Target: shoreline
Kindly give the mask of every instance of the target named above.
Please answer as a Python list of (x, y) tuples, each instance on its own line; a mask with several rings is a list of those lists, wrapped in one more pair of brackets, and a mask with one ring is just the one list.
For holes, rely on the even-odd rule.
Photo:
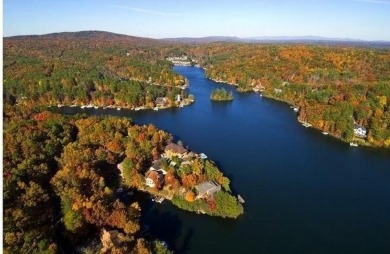
[[(277, 97), (270, 96), (262, 91), (255, 91), (255, 89), (245, 90), (243, 91), (238, 89), (238, 84), (231, 83), (229, 82), (225, 82), (221, 80), (214, 79), (205, 75), (205, 78), (213, 81), (217, 83), (221, 83), (232, 86), (235, 86), (238, 93), (243, 93), (250, 92), (259, 93), (262, 97), (276, 101), (285, 103), (290, 106), (294, 107), (296, 106), (287, 101), (276, 98)], [(386, 149), (386, 147), (375, 146), (367, 141), (362, 141), (361, 139), (354, 137), (352, 141), (347, 141), (330, 132), (326, 132), (329, 133), (326, 135), (344, 143), (349, 144), (352, 142), (356, 142), (357, 144), (365, 147), (376, 148), (382, 148)], [(317, 131), (324, 132), (326, 131), (324, 130), (314, 126), (308, 122), (305, 122), (299, 119), (299, 112), (298, 110), (296, 118), (298, 122), (302, 124), (303, 126), (307, 128), (311, 128)], [(305, 124), (309, 124), (309, 126), (305, 126), (303, 125)]]
[(140, 106), (136, 107), (132, 106), (133, 107), (125, 106), (112, 105), (106, 106), (98, 106), (94, 104), (81, 105), (77, 104), (67, 105), (68, 104), (47, 105), (48, 108), (55, 107), (59, 108), (66, 107), (74, 108), (76, 107), (82, 109), (104, 109), (102, 110), (108, 109), (117, 110), (119, 111), (123, 109), (126, 110), (136, 111), (147, 110), (152, 110), (156, 111), (160, 110), (176, 108), (181, 108), (185, 106), (189, 106), (195, 102), (195, 98), (194, 100), (186, 99), (186, 100), (179, 104), (180, 105), (164, 106), (158, 106), (154, 107), (146, 106)]

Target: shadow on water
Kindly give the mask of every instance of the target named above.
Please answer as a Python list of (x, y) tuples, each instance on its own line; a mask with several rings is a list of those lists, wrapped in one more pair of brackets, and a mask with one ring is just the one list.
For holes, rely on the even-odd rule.
[(183, 231), (183, 223), (179, 218), (178, 214), (174, 212), (174, 209), (166, 211), (165, 206), (172, 206), (166, 201), (161, 204), (157, 204), (151, 201), (151, 197), (149, 194), (138, 192), (136, 198), (140, 203), (142, 208), (141, 217), (141, 236), (148, 240), (158, 239), (167, 243), (170, 250), (172, 250), (176, 253), (187, 253), (190, 248), (190, 244), (193, 232), (191, 228), (184, 232)]

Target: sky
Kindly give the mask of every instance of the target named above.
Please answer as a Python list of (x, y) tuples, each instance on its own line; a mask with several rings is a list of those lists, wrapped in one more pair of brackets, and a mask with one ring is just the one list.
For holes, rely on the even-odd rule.
[(90, 30), (98, 30), (137, 36), (153, 38), (222, 36), (252, 37), (265, 36), (319, 36), (335, 38), (346, 38), (368, 40), (383, 40), (390, 41), (390, 0), (190, 0), (40, 0), (3, 0), (3, 36), (7, 36)]

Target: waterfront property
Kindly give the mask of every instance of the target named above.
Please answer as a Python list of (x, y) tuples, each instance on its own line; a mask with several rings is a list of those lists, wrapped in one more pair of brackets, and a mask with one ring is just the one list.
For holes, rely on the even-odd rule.
[(366, 138), (367, 132), (366, 128), (363, 126), (359, 125), (355, 123), (354, 126), (354, 134), (358, 137), (362, 138)]
[(200, 198), (211, 197), (217, 192), (221, 190), (221, 186), (218, 184), (212, 181), (207, 181), (205, 182), (204, 182), (195, 186), (196, 191), (197, 189), (198, 194), (196, 198), (198, 199)]
[(165, 150), (164, 157), (168, 158), (172, 158), (174, 156), (178, 156), (176, 157), (182, 158), (186, 155), (188, 151), (184, 147), (174, 143), (169, 143), (165, 148)]
[(165, 107), (167, 103), (167, 99), (163, 97), (158, 97), (155, 102), (156, 106), (159, 107)]

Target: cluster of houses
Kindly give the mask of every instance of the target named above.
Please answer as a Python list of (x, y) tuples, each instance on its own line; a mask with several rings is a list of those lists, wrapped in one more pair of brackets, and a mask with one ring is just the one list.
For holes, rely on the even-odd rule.
[[(161, 108), (162, 108), (166, 107), (169, 101), (167, 97), (157, 97), (155, 101), (156, 107)], [(182, 96), (179, 94), (178, 94), (175, 96), (175, 100), (180, 103), (182, 100)]]
[(180, 66), (190, 66), (192, 65), (192, 61), (185, 55), (181, 55), (183, 56), (168, 57), (165, 59), (171, 62), (175, 65)]
[[(184, 161), (180, 164), (182, 165), (191, 164), (191, 159), (197, 157), (204, 159), (208, 157), (203, 153), (199, 155), (189, 151), (182, 146), (174, 143), (169, 143), (165, 148), (164, 153), (161, 158), (153, 163), (145, 175), (145, 186), (152, 188), (161, 188), (164, 186), (165, 176), (167, 173), (163, 168), (164, 160), (170, 160), (172, 165), (175, 165), (175, 162), (170, 159), (176, 157)], [(197, 190), (198, 194), (196, 198), (204, 198), (208, 196), (213, 196), (217, 192), (221, 190), (221, 186), (213, 181), (206, 181), (195, 186), (196, 191)]]
[(184, 147), (174, 143), (169, 143), (165, 148), (164, 153), (160, 159), (154, 162), (145, 175), (145, 182), (146, 186), (153, 188), (156, 187), (161, 188), (164, 184), (164, 180), (167, 173), (163, 168), (163, 160), (168, 159), (170, 159), (175, 156), (181, 159), (185, 157), (185, 156), (189, 157), (193, 154), (189, 154), (188, 150), (184, 148)]

